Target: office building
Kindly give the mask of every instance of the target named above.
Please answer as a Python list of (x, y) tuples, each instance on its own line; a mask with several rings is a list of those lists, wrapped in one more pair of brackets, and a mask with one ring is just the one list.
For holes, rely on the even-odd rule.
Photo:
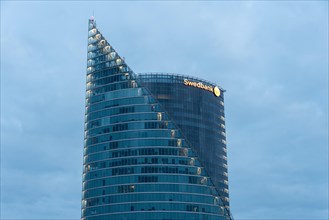
[(82, 220), (129, 219), (203, 219), (231, 219), (229, 204), (225, 124), (223, 89), (212, 83), (193, 77), (175, 74), (155, 73), (135, 74), (125, 61), (107, 41), (97, 27), (95, 21), (92, 17), (89, 21), (88, 40), (86, 102), (82, 207)]

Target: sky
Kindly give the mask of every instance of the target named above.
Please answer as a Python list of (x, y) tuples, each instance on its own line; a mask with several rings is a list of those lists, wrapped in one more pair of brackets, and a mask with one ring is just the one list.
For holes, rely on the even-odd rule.
[(81, 214), (82, 169), (87, 37), (88, 20), (93, 13), (99, 29), (110, 43), (125, 60), (135, 73), (144, 72), (165, 72), (187, 74), (215, 82), (225, 89), (225, 106), (228, 153), (230, 204), (234, 219), (328, 219), (328, 213), (328, 5), (328, 1), (191, 1), (185, 2), (177, 1), (99, 2), (79, 1), (1, 1), (1, 219), (79, 219)]

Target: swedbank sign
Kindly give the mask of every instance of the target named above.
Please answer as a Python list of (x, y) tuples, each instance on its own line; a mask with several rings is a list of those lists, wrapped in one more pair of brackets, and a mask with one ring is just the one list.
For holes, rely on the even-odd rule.
[(189, 86), (195, 87), (209, 91), (213, 93), (216, 97), (220, 96), (220, 90), (216, 85), (215, 87), (203, 84), (202, 82), (196, 82), (187, 80), (189, 79), (184, 79), (184, 85)]

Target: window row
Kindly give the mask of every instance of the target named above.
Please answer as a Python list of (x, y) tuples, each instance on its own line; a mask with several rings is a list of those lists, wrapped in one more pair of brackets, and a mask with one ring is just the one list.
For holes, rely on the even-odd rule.
[[(87, 74), (95, 72), (99, 70), (101, 70), (107, 68), (118, 66), (122, 64), (122, 60), (121, 59), (117, 59), (115, 60), (105, 62), (92, 66), (87, 67)], [(119, 62), (117, 61), (119, 60)]]
[[(115, 51), (108, 43), (107, 45), (99, 50), (93, 50), (88, 52), (87, 57), (89, 59), (93, 58), (95, 59), (102, 55), (112, 53), (111, 57), (112, 56), (114, 59), (116, 54), (112, 54), (116, 52)], [(91, 39), (90, 45), (91, 44), (95, 46), (98, 45), (101, 47), (104, 46), (104, 41), (99, 39)], [(101, 34), (98, 34), (95, 36), (99, 36)]]
[(207, 177), (199, 176), (193, 176), (189, 174), (185, 175), (181, 174), (158, 174), (151, 177), (149, 177), (153, 175), (144, 175), (144, 176), (136, 174), (130, 174), (132, 175), (119, 176), (115, 176), (106, 178), (102, 178), (91, 180), (85, 180), (83, 183), (83, 189), (85, 190), (93, 188), (112, 185), (121, 184), (125, 184), (143, 182), (167, 182), (176, 183), (174, 182), (189, 184), (187, 183), (191, 184), (212, 185), (209, 182)]
[(103, 53), (104, 50), (103, 49), (107, 44), (107, 43), (104, 39), (97, 42), (98, 41), (96, 41), (92, 43), (88, 44), (87, 51), (88, 52), (93, 52), (97, 50), (99, 50)]
[[(132, 203), (135, 201), (137, 202), (150, 201), (170, 201), (177, 202), (200, 203), (212, 205), (219, 205), (219, 199), (220, 198), (206, 195), (184, 194), (182, 193), (161, 193), (155, 192), (157, 193), (136, 193), (122, 195), (115, 195), (98, 197), (94, 198), (86, 199), (86, 207), (119, 203), (123, 203), (128, 201)], [(130, 193), (135, 191), (135, 185), (131, 185), (127, 186), (122, 186), (118, 187), (124, 194), (127, 190)]]
[[(108, 51), (105, 46), (103, 49), (103, 45), (98, 45), (95, 47), (96, 46), (91, 46), (91, 49), (96, 49), (102, 48), (98, 53), (94, 50), (90, 50), (92, 51), (88, 52), (88, 56), (90, 56), (87, 61), (87, 66), (93, 66), (101, 63), (107, 61), (115, 61), (116, 64), (119, 65), (123, 62), (120, 57), (118, 57), (115, 51), (110, 52), (111, 50)], [(95, 55), (97, 54), (98, 56)], [(101, 40), (100, 42), (102, 42)], [(109, 47), (108, 45), (107, 47)]]
[(87, 75), (87, 83), (90, 82), (92, 82), (99, 79), (107, 77), (114, 75), (123, 74), (129, 73), (130, 76), (132, 74), (131, 71), (128, 66), (124, 65), (120, 65), (122, 66), (118, 66), (109, 68), (92, 73)]
[(84, 215), (86, 216), (107, 213), (127, 212), (134, 211), (163, 211), (168, 210), (177, 211), (198, 212), (211, 213), (221, 215), (225, 214), (223, 208), (217, 206), (202, 204), (188, 204), (179, 202), (170, 201), (166, 202), (162, 202), (142, 203), (132, 203), (126, 204), (108, 205), (86, 208)]
[[(86, 138), (89, 138), (98, 135), (107, 134), (113, 132), (123, 131), (132, 130), (155, 129), (173, 129), (174, 125), (170, 122), (164, 121), (146, 121), (148, 122), (142, 121), (144, 122), (135, 122), (123, 123), (119, 123), (112, 125), (105, 126), (98, 128), (91, 129), (86, 131)], [(172, 138), (174, 138), (176, 133), (175, 130), (172, 130), (171, 135)]]
[(164, 148), (159, 147), (155, 148), (148, 148), (142, 147), (144, 148), (122, 149), (124, 150), (109, 151), (93, 154), (84, 156), (84, 163), (87, 164), (97, 161), (109, 159), (124, 157), (138, 156), (153, 155), (164, 155), (185, 156), (192, 156), (192, 153), (188, 149), (183, 147), (181, 148), (168, 147)]
[(98, 87), (94, 89), (87, 90), (86, 95), (87, 98), (89, 98), (96, 95), (111, 91), (119, 90), (124, 89), (130, 88), (134, 88), (137, 86), (133, 86), (131, 82), (123, 81), (125, 82), (120, 82), (112, 84), (111, 84), (104, 86)]
[(159, 113), (151, 112), (149, 113), (145, 113), (139, 114), (141, 113), (132, 114), (120, 115), (116, 115), (95, 120), (87, 122), (85, 125), (85, 130), (93, 129), (94, 128), (108, 125), (123, 122), (139, 121), (152, 120), (159, 120), (158, 117), (159, 114), (161, 114), (161, 120), (168, 120), (168, 119), (167, 115)]
[(166, 156), (150, 156), (146, 157), (137, 157), (118, 159), (114, 159), (98, 162), (88, 164), (84, 166), (84, 168), (85, 172), (90, 171), (107, 168), (114, 167), (131, 165), (150, 164), (172, 164), (187, 165), (194, 166), (195, 164), (195, 159), (193, 158), (179, 157), (170, 157), (170, 158)]
[[(121, 73), (119, 74), (111, 75), (107, 77), (102, 78), (97, 80), (87, 82), (87, 90), (92, 89), (96, 87), (102, 86), (108, 84), (116, 82), (126, 81), (127, 79), (125, 73)], [(129, 75), (127, 72), (126, 74), (129, 76)]]
[[(131, 211), (123, 213), (104, 214), (102, 215), (90, 216), (82, 218), (82, 220), (103, 220), (116, 219), (135, 220), (156, 219), (192, 219), (213, 220), (227, 220), (230, 218), (224, 216), (220, 214), (211, 214), (207, 213), (197, 212), (168, 211), (163, 210), (154, 212), (155, 211), (143, 211), (138, 210), (134, 211)], [(134, 208), (131, 209), (135, 210)]]
[(111, 141), (134, 138), (160, 138), (171, 137), (171, 130), (161, 129), (157, 130), (141, 130), (129, 131), (125, 131), (114, 133), (101, 135), (96, 137), (87, 138), (86, 142), (87, 146), (104, 142)]
[(180, 193), (190, 193), (206, 195), (213, 196), (217, 196), (217, 193), (214, 187), (203, 185), (184, 184), (178, 183), (172, 183), (168, 184), (164, 183), (150, 183), (146, 184), (142, 183), (136, 184), (129, 184), (116, 186), (100, 187), (102, 188), (91, 189), (83, 191), (83, 197), (84, 199), (112, 194), (117, 194), (135, 192), (170, 192), (174, 194), (175, 192)]
[(149, 105), (141, 104), (139, 105), (134, 105), (118, 107), (113, 107), (109, 109), (106, 109), (91, 113), (86, 115), (86, 120), (89, 121), (100, 118), (116, 115), (121, 114), (133, 113), (138, 112), (142, 113), (157, 112), (161, 110), (159, 106), (155, 104)]
[[(114, 141), (109, 142), (95, 145), (91, 146), (85, 147), (85, 155), (95, 153), (102, 151), (104, 151), (116, 149), (123, 149), (123, 148), (127, 149), (129, 148), (141, 146), (145, 147), (154, 146), (152, 147), (159, 146), (177, 147), (179, 143), (176, 139), (171, 139), (171, 137), (167, 137), (169, 138), (157, 139), (141, 139), (139, 138), (130, 140)], [(181, 146), (184, 146), (184, 142), (180, 142)]]
[(106, 177), (123, 175), (132, 174), (141, 174), (145, 173), (149, 174), (152, 173), (157, 174), (164, 173), (185, 174), (198, 175), (202, 175), (202, 170), (200, 167), (182, 166), (171, 166), (165, 165), (167, 166), (130, 166), (120, 167), (109, 169), (102, 169), (97, 171), (89, 172), (85, 173), (83, 180), (89, 180)]
[(96, 103), (104, 101), (108, 101), (113, 99), (120, 98), (130, 97), (137, 96), (141, 96), (145, 94), (146, 94), (145, 90), (141, 88), (128, 88), (130, 89), (118, 90), (117, 90), (99, 95), (91, 97), (86, 99), (86, 106)]
[(120, 106), (136, 104), (150, 104), (155, 102), (149, 97), (151, 96), (137, 96), (135, 97), (131, 97), (120, 99), (116, 99), (104, 102), (102, 102), (92, 105), (86, 107), (86, 114), (88, 114), (94, 111), (101, 110), (108, 108)]

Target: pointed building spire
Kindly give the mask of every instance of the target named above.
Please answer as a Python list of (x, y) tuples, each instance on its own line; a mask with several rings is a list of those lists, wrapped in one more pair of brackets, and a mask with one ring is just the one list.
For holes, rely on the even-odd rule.
[(94, 15), (92, 15), (89, 20), (89, 23), (88, 30), (90, 30), (94, 28), (96, 28), (96, 22), (94, 18)]

